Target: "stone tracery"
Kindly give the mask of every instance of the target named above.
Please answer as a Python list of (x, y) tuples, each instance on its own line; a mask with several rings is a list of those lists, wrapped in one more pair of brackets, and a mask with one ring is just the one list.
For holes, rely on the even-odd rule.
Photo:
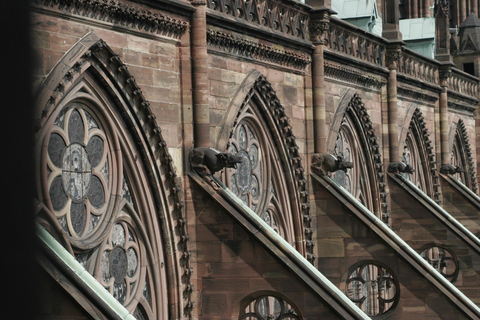
[(345, 157), (349, 157), (353, 163), (353, 169), (349, 169), (346, 174), (340, 171), (334, 174), (334, 178), (341, 182), (354, 196), (373, 212), (377, 213), (385, 222), (389, 222), (386, 198), (385, 181), (379, 145), (371, 120), (365, 105), (357, 94), (352, 94), (349, 101), (337, 108), (337, 113), (335, 116), (335, 122), (330, 129), (329, 140), (329, 149), (332, 153), (341, 154)]
[[(61, 79), (49, 96), (40, 93), (42, 110), (38, 120), (38, 156), (40, 165), (38, 173), (41, 181), (38, 198), (43, 200), (45, 207), (39, 214), (38, 220), (64, 241), (64, 245), (76, 259), (130, 311), (147, 319), (162, 318), (172, 312), (187, 313), (191, 310), (188, 299), (191, 288), (188, 277), (182, 278), (181, 289), (185, 283), (185, 293), (173, 291), (184, 299), (176, 305), (179, 311), (163, 309), (167, 302), (166, 288), (162, 283), (160, 273), (151, 267), (158, 262), (169, 267), (182, 261), (182, 268), (188, 268), (189, 257), (186, 241), (181, 240), (188, 237), (180, 222), (177, 229), (178, 235), (168, 234), (168, 228), (162, 227), (162, 235), (151, 234), (146, 225), (155, 226), (171, 223), (172, 218), (182, 222), (182, 203), (179, 197), (179, 185), (165, 143), (150, 111), (149, 106), (125, 66), (103, 41), (91, 34), (84, 39), (90, 46), (78, 55), (70, 70), (53, 70), (51, 78), (46, 79), (47, 84), (52, 78)], [(112, 117), (118, 106), (105, 103), (105, 95), (112, 92), (102, 86), (93, 86), (92, 82), (101, 77), (114, 78), (121, 83), (124, 96), (131, 97), (131, 109), (117, 117)], [(122, 129), (123, 122), (140, 120), (143, 124), (142, 129), (149, 142), (148, 147), (139, 138), (132, 142)], [(178, 248), (185, 250), (185, 254), (162, 257), (162, 251), (170, 252), (172, 241), (178, 241)], [(166, 204), (154, 192), (164, 192), (167, 187), (173, 197)], [(137, 154), (141, 149), (145, 166), (139, 167), (137, 159), (131, 159), (126, 155)], [(157, 210), (161, 211), (169, 209), (168, 216), (162, 220), (157, 217)], [(164, 175), (162, 188), (150, 186), (158, 184), (156, 175)], [(153, 169), (148, 165), (151, 161), (159, 165)], [(149, 153), (158, 158), (158, 162), (149, 158)], [(145, 197), (153, 198), (154, 202), (146, 201)], [(152, 243), (159, 244), (154, 250)]]
[(406, 178), (410, 180), (433, 199), (438, 202), (440, 194), (439, 190), (438, 173), (437, 173), (435, 157), (432, 144), (430, 140), (424, 117), (419, 109), (415, 109), (413, 113), (406, 139), (404, 143), (403, 160), (405, 163), (411, 165), (415, 171), (412, 175), (405, 175)]

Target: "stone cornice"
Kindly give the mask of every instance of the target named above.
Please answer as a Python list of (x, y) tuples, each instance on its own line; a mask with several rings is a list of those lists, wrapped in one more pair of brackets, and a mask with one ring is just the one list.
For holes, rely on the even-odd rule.
[(404, 97), (409, 98), (415, 101), (422, 101), (430, 103), (434, 103), (438, 100), (439, 96), (434, 94), (433, 95), (426, 93), (422, 91), (417, 88), (411, 88), (403, 86), (398, 86), (397, 89), (398, 95)]
[(376, 89), (380, 89), (384, 85), (387, 83), (385, 78), (378, 78), (350, 68), (333, 64), (327, 62), (324, 64), (325, 76), (328, 78), (332, 78), (341, 80), (359, 85), (368, 87), (372, 87)]
[(229, 33), (217, 31), (209, 29), (207, 32), (207, 43), (210, 48), (214, 48), (221, 51), (247, 58), (264, 61), (278, 65), (303, 71), (307, 65), (312, 61), (307, 54), (277, 49), (272, 47), (237, 37)]
[(189, 26), (188, 22), (165, 16), (159, 13), (148, 10), (114, 0), (109, 1), (101, 0), (78, 0), (74, 1), (66, 0), (34, 0), (33, 5), (39, 7), (45, 7), (71, 14), (115, 24), (139, 30), (163, 35), (168, 37), (179, 38), (187, 30)]
[(467, 114), (467, 115), (471, 116), (475, 113), (478, 101), (474, 103), (471, 102), (473, 101), (467, 101), (459, 99), (451, 99), (449, 96), (448, 106), (449, 110), (454, 110), (458, 112)]

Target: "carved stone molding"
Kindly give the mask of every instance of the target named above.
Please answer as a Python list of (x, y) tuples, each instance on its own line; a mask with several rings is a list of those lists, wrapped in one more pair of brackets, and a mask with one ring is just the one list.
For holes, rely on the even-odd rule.
[(178, 38), (190, 27), (186, 21), (179, 20), (165, 16), (159, 13), (153, 12), (114, 0), (107, 1), (105, 0), (77, 0), (73, 1), (67, 0), (34, 0), (33, 4), (42, 7), (49, 7), (53, 9), (70, 13), (76, 15), (137, 29), (143, 31), (159, 34), (170, 37)]
[(207, 1), (205, 0), (191, 0), (191, 2), (190, 3), (195, 6), (197, 6), (206, 5), (207, 3)]
[(438, 73), (439, 68), (437, 64), (431, 61), (424, 59), (420, 56), (411, 51), (404, 49), (403, 53), (397, 63), (397, 72), (418, 80), (424, 81), (435, 85), (439, 85)]
[(390, 69), (395, 69), (398, 67), (398, 63), (402, 56), (402, 52), (400, 48), (390, 50), (389, 48), (386, 52), (385, 55), (386, 66)]
[(326, 39), (327, 35), (326, 33), (330, 28), (330, 14), (331, 14), (329, 10), (323, 10), (312, 14), (309, 25), (310, 40), (315, 44), (320, 44), (322, 45), (326, 43)]
[(286, 67), (300, 70), (304, 70), (305, 68), (311, 61), (310, 57), (306, 54), (283, 50), (278, 49), (251, 41), (240, 38), (227, 33), (211, 30), (207, 30), (207, 43), (210, 48), (215, 48), (221, 51), (247, 58), (269, 62)]
[(453, 76), (453, 73), (451, 69), (449, 68), (445, 68), (447, 69), (440, 68), (439, 71), (439, 76), (440, 82), (442, 86), (445, 85), (445, 86), (447, 85), (446, 81)]
[(417, 101), (424, 101), (430, 103), (434, 103), (438, 100), (439, 96), (434, 94), (432, 95), (428, 94), (417, 89), (402, 86), (398, 86), (397, 88), (397, 92), (399, 96), (402, 96)]
[(455, 100), (453, 101), (448, 101), (448, 108), (454, 110), (471, 115), (469, 116), (473, 115), (476, 110), (476, 103), (470, 104), (467, 102), (462, 102)]
[(326, 77), (331, 78), (337, 79), (351, 83), (368, 87), (379, 89), (387, 83), (386, 79), (380, 78), (375, 77), (349, 68), (328, 63), (324, 63), (324, 68)]
[(329, 29), (329, 21), (315, 21), (311, 20), (309, 24), (310, 40), (315, 44), (325, 44), (325, 34)]

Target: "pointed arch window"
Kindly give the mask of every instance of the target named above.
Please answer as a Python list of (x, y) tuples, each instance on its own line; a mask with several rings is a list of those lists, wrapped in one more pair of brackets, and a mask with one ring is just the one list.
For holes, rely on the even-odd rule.
[(293, 134), (293, 129), (285, 110), (268, 80), (257, 70), (251, 70), (238, 89), (223, 119), (216, 146), (218, 150), (239, 154), (246, 160), (238, 164), (236, 170), (226, 168), (221, 175), (225, 185), (237, 195), (249, 207), (301, 253), (306, 255), (310, 261), (314, 262), (313, 245), (307, 245), (312, 238), (310, 206), (307, 189), (307, 178), (303, 167), (300, 149)]
[(367, 169), (365, 166), (366, 161), (365, 156), (362, 150), (361, 144), (357, 135), (350, 116), (346, 114), (339, 129), (334, 152), (336, 156), (341, 156), (347, 161), (353, 162), (353, 168), (347, 170), (346, 172), (342, 170), (336, 171), (333, 175), (334, 180), (338, 182), (343, 187), (359, 200), (362, 204), (371, 210), (373, 210), (373, 199), (372, 201), (370, 186)]
[(426, 192), (427, 188), (427, 184), (425, 175), (423, 174), (424, 170), (424, 163), (422, 163), (420, 154), (417, 143), (412, 140), (412, 133), (408, 131), (406, 141), (405, 141), (403, 154), (402, 161), (407, 164), (411, 166), (415, 170), (413, 174), (401, 173), (405, 178), (413, 183), (420, 189)]
[[(56, 65), (40, 88), (38, 105), (43, 109), (39, 112), (36, 149), (37, 198), (43, 205), (36, 218), (69, 252), (108, 291), (132, 313), (143, 319), (157, 319), (178, 318), (180, 313), (189, 315), (190, 311), (183, 304), (189, 305), (191, 292), (180, 292), (182, 287), (179, 282), (190, 284), (190, 278), (182, 278), (178, 274), (188, 267), (189, 256), (183, 253), (188, 251), (186, 242), (178, 240), (185, 234), (185, 225), (169, 228), (177, 218), (183, 222), (175, 170), (170, 161), (162, 161), (171, 157), (155, 121), (148, 103), (125, 65), (107, 44), (91, 32), (72, 48), (73, 55), (66, 55), (63, 59), (70, 60)], [(175, 244), (182, 254), (163, 254)], [(68, 71), (64, 65), (73, 65)], [(167, 273), (170, 286), (166, 286)], [(171, 196), (164, 196), (168, 190)]]
[(267, 140), (265, 131), (258, 124), (258, 118), (251, 108), (244, 113), (244, 118), (240, 120), (234, 130), (229, 143), (228, 152), (241, 156), (245, 160), (237, 166), (236, 170), (230, 169), (226, 171), (227, 186), (248, 206), (260, 216), (263, 220), (283, 237), (285, 237), (287, 233), (286, 229), (288, 225), (288, 206), (279, 199), (278, 191), (279, 187), (277, 181), (280, 177), (274, 177), (280, 168), (278, 162), (273, 160), (272, 153), (275, 153), (272, 146)]
[(44, 194), (47, 206), (63, 232), (69, 240), (71, 246), (72, 254), (121, 304), (133, 310), (139, 307), (147, 320), (156, 318), (155, 292), (148, 260), (154, 258), (148, 255), (145, 239), (139, 230), (143, 228), (137, 205), (125, 172), (118, 169), (123, 167), (122, 157), (114, 150), (118, 143), (117, 133), (105, 129), (104, 120), (97, 116), (94, 105), (86, 101), (77, 100), (66, 104), (57, 115), (46, 135), (43, 160), (42, 175), (45, 187)]
[(404, 178), (408, 179), (426, 194), (436, 201), (439, 201), (438, 182), (438, 175), (436, 171), (436, 163), (432, 145), (423, 115), (419, 109), (415, 109), (412, 116), (408, 130), (405, 137), (402, 157), (402, 161), (412, 166), (415, 171), (411, 174), (404, 174)]
[(385, 179), (383, 171), (382, 157), (380, 151), (379, 143), (375, 133), (374, 125), (370, 118), (369, 111), (359, 95), (352, 89), (345, 94), (335, 112), (328, 137), (327, 152), (337, 156), (342, 156), (353, 163), (353, 168), (349, 169), (345, 172), (337, 171), (332, 176), (336, 181), (346, 189), (367, 208), (385, 222), (388, 223), (388, 205), (386, 200)]

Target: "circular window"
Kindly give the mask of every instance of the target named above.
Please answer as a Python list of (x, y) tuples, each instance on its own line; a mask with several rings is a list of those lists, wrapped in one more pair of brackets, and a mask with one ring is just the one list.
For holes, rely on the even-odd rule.
[(51, 207), (59, 223), (67, 234), (74, 240), (82, 240), (85, 246), (84, 240), (94, 233), (105, 217), (107, 211), (109, 194), (109, 183), (111, 166), (109, 162), (109, 151), (105, 132), (82, 103), (72, 103), (61, 111), (53, 125), (47, 143), (46, 171), (48, 191)]
[(269, 295), (267, 296), (261, 296), (257, 298), (250, 302), (243, 312), (239, 318), (239, 320), (247, 319), (252, 320), (256, 319), (261, 320), (297, 320), (301, 319), (298, 314), (291, 305), (279, 297)]
[(105, 245), (102, 250), (100, 265), (101, 280), (108, 291), (122, 304), (126, 304), (134, 297), (133, 293), (138, 281), (139, 256), (138, 252), (139, 248), (136, 239), (135, 235), (125, 222), (121, 222), (115, 224)]
[(435, 269), (451, 282), (454, 282), (457, 278), (459, 271), (459, 265), (458, 260), (456, 256), (453, 251), (448, 248), (444, 246), (438, 245), (432, 243), (426, 246), (424, 250), (421, 252), (421, 256)]
[(350, 268), (349, 275), (346, 283), (345, 294), (354, 302), (368, 315), (372, 317), (378, 317), (392, 310), (397, 304), (400, 296), (398, 280), (391, 270), (379, 263), (374, 261), (365, 261), (355, 265)]

